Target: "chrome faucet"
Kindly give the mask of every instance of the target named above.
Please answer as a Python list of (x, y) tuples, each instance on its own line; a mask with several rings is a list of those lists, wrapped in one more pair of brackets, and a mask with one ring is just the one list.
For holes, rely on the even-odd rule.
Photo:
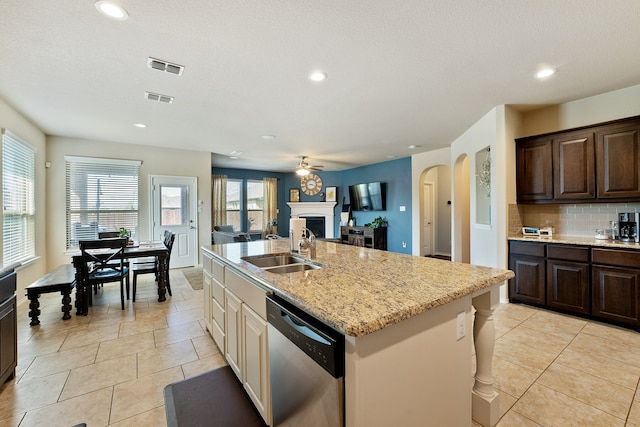
[[(304, 228), (302, 238), (299, 240), (298, 245), (299, 253), (301, 253), (303, 249), (308, 250), (309, 254), (309, 259), (312, 260), (316, 258), (316, 237), (311, 230)], [(306, 236), (308, 232), (309, 237)]]

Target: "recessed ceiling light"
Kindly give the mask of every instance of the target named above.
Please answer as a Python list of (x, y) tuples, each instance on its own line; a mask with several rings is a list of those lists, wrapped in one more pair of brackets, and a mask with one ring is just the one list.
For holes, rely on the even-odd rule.
[(319, 82), (324, 80), (328, 77), (327, 76), (325, 73), (317, 71), (318, 72), (314, 72), (309, 75), (309, 79), (313, 81)]
[(394, 159), (398, 157), (397, 155), (388, 155), (387, 158), (390, 159)]
[(412, 150), (416, 148), (420, 147), (420, 145), (416, 145), (412, 144), (413, 145), (409, 145), (408, 148)]
[(239, 158), (239, 156), (229, 156), (229, 159), (236, 160), (240, 159)]
[(274, 140), (276, 138), (275, 135), (271, 135), (267, 134), (261, 136), (265, 140)]
[(548, 68), (543, 68), (539, 70), (536, 74), (536, 78), (540, 79), (544, 79), (551, 76), (551, 75), (555, 74), (556, 70), (554, 68), (546, 67)]
[(100, 0), (95, 2), (95, 6), (102, 14), (112, 19), (119, 20), (125, 20), (128, 18), (128, 14), (126, 10), (120, 6), (110, 1)]
[(146, 128), (147, 126), (145, 124), (141, 123), (135, 123), (134, 126), (140, 128)]

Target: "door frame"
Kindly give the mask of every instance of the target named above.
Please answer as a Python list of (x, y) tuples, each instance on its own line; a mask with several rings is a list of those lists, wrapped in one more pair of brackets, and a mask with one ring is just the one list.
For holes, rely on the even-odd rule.
[[(192, 226), (194, 237), (189, 248), (193, 262), (191, 266), (198, 266), (198, 242), (199, 238), (198, 229), (199, 220), (198, 203), (198, 180), (196, 176), (180, 176), (153, 174), (149, 174), (149, 232), (150, 240), (154, 240), (155, 218), (156, 207), (154, 205), (154, 180), (161, 180), (172, 181), (177, 185), (183, 185), (188, 182), (188, 185), (193, 185), (193, 194), (189, 194), (188, 200)], [(174, 244), (174, 250), (178, 243), (177, 240)], [(157, 221), (161, 220), (158, 217)]]
[[(436, 225), (437, 221), (435, 209), (436, 197), (435, 191), (436, 187), (436, 183), (432, 181), (426, 181), (422, 182), (423, 204), (421, 211), (421, 229), (422, 233), (421, 246), (421, 256), (432, 255), (436, 254), (435, 243)], [(431, 220), (431, 228), (429, 245), (431, 249), (431, 254), (425, 254), (424, 247), (425, 238), (424, 233), (425, 224), (424, 223), (425, 211), (427, 208), (427, 203)], [(427, 199), (427, 193), (426, 189), (427, 185), (431, 189), (429, 201)]]

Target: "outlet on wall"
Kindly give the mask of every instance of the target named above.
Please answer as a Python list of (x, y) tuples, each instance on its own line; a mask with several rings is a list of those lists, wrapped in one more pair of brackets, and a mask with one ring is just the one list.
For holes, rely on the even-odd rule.
[(406, 241), (402, 241), (402, 247), (405, 248), (406, 248)]

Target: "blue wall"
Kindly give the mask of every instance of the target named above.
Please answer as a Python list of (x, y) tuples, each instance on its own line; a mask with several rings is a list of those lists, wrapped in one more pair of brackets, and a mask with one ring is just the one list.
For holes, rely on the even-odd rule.
[[(323, 194), (325, 188), (329, 186), (337, 187), (337, 204), (334, 210), (336, 237), (339, 233), (339, 223), (343, 200), (349, 204), (348, 186), (355, 184), (380, 181), (386, 183), (386, 211), (365, 212), (357, 211), (351, 213), (356, 220), (356, 225), (363, 225), (370, 222), (379, 215), (386, 218), (388, 222), (387, 234), (388, 250), (401, 253), (411, 254), (411, 213), (412, 209), (411, 200), (411, 158), (406, 158), (394, 160), (336, 172), (315, 172), (323, 181)], [(278, 233), (282, 236), (288, 236), (288, 227), (290, 210), (286, 203), (289, 201), (289, 189), (294, 188), (300, 189), (300, 177), (293, 173), (282, 173), (240, 169), (213, 168), (211, 173), (224, 174), (229, 178), (238, 179), (261, 179), (265, 177), (273, 177), (278, 178)], [(309, 196), (300, 191), (300, 202), (321, 201), (321, 195)], [(405, 211), (400, 212), (400, 206), (405, 206)], [(402, 247), (402, 241), (406, 242), (406, 247)]]

